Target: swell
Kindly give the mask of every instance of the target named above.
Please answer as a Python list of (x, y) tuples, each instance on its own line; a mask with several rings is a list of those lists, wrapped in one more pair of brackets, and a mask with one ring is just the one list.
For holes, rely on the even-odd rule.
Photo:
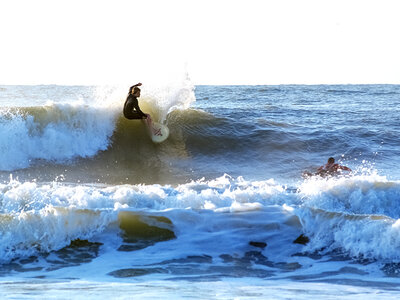
[[(195, 108), (175, 109), (166, 116), (165, 123), (170, 128), (170, 136), (163, 144), (153, 144), (147, 133), (145, 124), (139, 120), (125, 120), (121, 114), (119, 107), (92, 107), (82, 104), (53, 104), (49, 106), (7, 109), (2, 111), (0, 126), (2, 130), (0, 168), (0, 177), (4, 180), (8, 180), (10, 170), (16, 176), (30, 180), (52, 181), (57, 177), (73, 182), (97, 182), (114, 184), (133, 183), (179, 183), (194, 179), (191, 170), (196, 170), (197, 179), (204, 176), (215, 177), (227, 173), (232, 175), (283, 176), (295, 177), (310, 165), (306, 161), (315, 160), (321, 165), (327, 156), (343, 155), (349, 160), (357, 158), (361, 152), (368, 161), (376, 160), (376, 152), (371, 145), (379, 146), (381, 141), (387, 141), (387, 146), (394, 142), (389, 132), (377, 134), (366, 128), (355, 129), (351, 127), (336, 131), (285, 122), (276, 122), (261, 118), (245, 118), (246, 113), (238, 113), (226, 116), (216, 115)], [(153, 115), (157, 121), (164, 114), (155, 112)], [(156, 109), (143, 105), (148, 111), (158, 111)]]

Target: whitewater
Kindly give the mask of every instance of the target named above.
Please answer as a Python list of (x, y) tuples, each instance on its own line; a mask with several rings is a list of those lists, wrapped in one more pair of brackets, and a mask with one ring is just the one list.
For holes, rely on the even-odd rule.
[[(0, 295), (4, 298), (28, 298), (197, 299), (308, 299), (313, 296), (327, 299), (366, 298), (397, 298), (400, 290), (400, 162), (399, 121), (400, 85), (309, 85), (245, 86), (193, 86), (189, 80), (167, 85), (143, 85), (139, 103), (142, 110), (170, 129), (170, 137), (161, 144), (153, 144), (142, 121), (123, 119), (122, 110), (129, 86), (0, 86)], [(304, 171), (313, 172), (331, 156), (354, 171), (335, 177), (302, 177)]]

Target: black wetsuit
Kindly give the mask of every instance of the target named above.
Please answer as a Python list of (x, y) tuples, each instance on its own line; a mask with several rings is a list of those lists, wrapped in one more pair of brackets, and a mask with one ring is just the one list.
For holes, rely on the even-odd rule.
[(137, 97), (136, 97), (131, 94), (129, 94), (125, 102), (123, 110), (123, 115), (124, 113), (125, 118), (130, 119), (141, 119), (146, 118), (146, 114), (143, 113), (140, 109), (138, 103)]

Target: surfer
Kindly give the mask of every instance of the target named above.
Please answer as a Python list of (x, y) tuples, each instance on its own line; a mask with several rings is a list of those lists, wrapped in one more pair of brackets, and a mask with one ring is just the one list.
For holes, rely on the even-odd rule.
[(140, 97), (140, 93), (141, 91), (139, 87), (143, 84), (141, 83), (137, 83), (139, 84), (134, 85), (129, 89), (129, 93), (126, 99), (123, 110), (123, 113), (126, 119), (147, 119), (148, 115), (142, 112), (138, 104), (138, 99), (136, 98)]
[(162, 136), (161, 135), (161, 129), (154, 129), (152, 124), (152, 120), (149, 114), (142, 112), (138, 104), (138, 99), (136, 98), (140, 97), (140, 95), (141, 91), (139, 87), (143, 84), (142, 83), (138, 83), (138, 84), (131, 86), (129, 90), (129, 93), (125, 102), (123, 110), (123, 113), (126, 119), (146, 119), (147, 125), (148, 127), (152, 129), (154, 135)]
[(325, 165), (320, 166), (314, 174), (312, 173), (307, 171), (303, 172), (302, 176), (305, 178), (317, 175), (322, 177), (329, 176), (333, 176), (340, 175), (342, 170), (351, 172), (352, 170), (349, 168), (345, 166), (340, 165), (336, 163), (335, 164), (335, 159), (332, 157), (330, 157)]
[(340, 165), (336, 163), (335, 164), (335, 159), (332, 157), (330, 157), (325, 165), (321, 166), (317, 169), (316, 175), (324, 176), (331, 175), (336, 175), (340, 174), (341, 169), (342, 170), (351, 172), (352, 170), (349, 168), (345, 166)]

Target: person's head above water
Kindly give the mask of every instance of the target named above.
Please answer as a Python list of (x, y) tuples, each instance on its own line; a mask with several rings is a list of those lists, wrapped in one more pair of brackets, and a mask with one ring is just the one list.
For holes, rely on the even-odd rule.
[(332, 157), (330, 157), (327, 162), (328, 164), (332, 164), (335, 163), (335, 159)]

